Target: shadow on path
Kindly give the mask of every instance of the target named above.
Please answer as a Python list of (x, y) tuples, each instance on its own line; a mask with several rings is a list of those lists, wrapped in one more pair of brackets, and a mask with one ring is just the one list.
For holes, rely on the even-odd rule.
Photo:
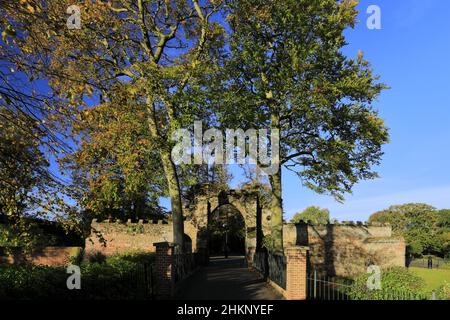
[(227, 260), (222, 257), (211, 257), (209, 265), (201, 269), (195, 274), (184, 282), (175, 297), (176, 299), (191, 300), (279, 300), (284, 298), (278, 293), (260, 277), (258, 273), (248, 270), (244, 257), (230, 256)]

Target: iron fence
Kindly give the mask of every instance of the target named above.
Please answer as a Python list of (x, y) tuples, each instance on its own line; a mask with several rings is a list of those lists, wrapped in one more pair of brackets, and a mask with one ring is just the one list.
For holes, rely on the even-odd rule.
[(378, 290), (370, 290), (356, 285), (352, 280), (333, 277), (329, 277), (317, 271), (313, 271), (307, 274), (307, 299), (312, 300), (428, 300), (433, 298), (427, 295), (429, 294), (395, 289), (385, 288)]
[(287, 269), (286, 258), (283, 254), (275, 253), (268, 252), (267, 250), (263, 250), (255, 252), (253, 259), (253, 267), (261, 273), (265, 277), (267, 277), (281, 287), (281, 288), (286, 289), (286, 275)]
[(351, 300), (349, 293), (351, 289), (351, 281), (344, 279), (337, 278), (333, 277), (329, 277), (318, 272), (319, 271), (314, 271), (307, 274), (307, 299), (312, 300)]
[(189, 276), (196, 269), (199, 264), (201, 257), (194, 253), (184, 253), (182, 254), (177, 254), (174, 256), (175, 278), (175, 283), (177, 283)]
[(266, 260), (267, 255), (266, 251), (256, 251), (253, 257), (253, 267), (261, 273), (262, 275), (267, 276), (268, 272), (267, 271), (268, 268), (267, 263), (267, 258)]
[(151, 300), (155, 298), (157, 289), (153, 273), (153, 265), (149, 264), (139, 264), (132, 269), (125, 272), (114, 275), (108, 274), (105, 275), (99, 274), (95, 276), (82, 277), (81, 290), (71, 290), (67, 299), (98, 300)]
[[(443, 268), (450, 269), (450, 259), (437, 258), (433, 258), (432, 261), (432, 268), (434, 269), (438, 269)], [(407, 266), (409, 267), (428, 268), (428, 258), (423, 258), (421, 259), (414, 259), (409, 262)]]
[(287, 269), (286, 258), (285, 256), (281, 254), (271, 253), (269, 251), (268, 256), (268, 263), (269, 279), (273, 281), (282, 288), (286, 290), (286, 275)]

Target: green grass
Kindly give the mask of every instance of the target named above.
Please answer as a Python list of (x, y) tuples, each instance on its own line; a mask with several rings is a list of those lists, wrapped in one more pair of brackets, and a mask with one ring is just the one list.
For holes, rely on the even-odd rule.
[(430, 291), (439, 289), (439, 287), (443, 285), (445, 281), (450, 282), (450, 269), (431, 269), (411, 267), (410, 270), (416, 274), (423, 278), (426, 284), (426, 290), (430, 290)]

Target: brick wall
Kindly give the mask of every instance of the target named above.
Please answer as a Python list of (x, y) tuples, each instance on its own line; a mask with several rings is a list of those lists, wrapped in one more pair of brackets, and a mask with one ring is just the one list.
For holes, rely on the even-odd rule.
[(1, 262), (13, 264), (18, 263), (29, 263), (37, 265), (60, 266), (65, 266), (70, 264), (71, 257), (75, 256), (83, 249), (80, 247), (46, 247), (39, 250), (35, 250), (29, 254), (23, 254), (19, 252), (5, 257), (1, 257)]
[[(163, 242), (173, 242), (173, 231), (172, 224), (161, 220), (147, 222), (141, 221), (137, 223), (114, 221), (97, 222), (95, 219), (91, 225), (92, 231), (90, 237), (87, 238), (85, 244), (86, 255), (88, 256), (96, 252), (100, 252), (107, 256), (118, 253), (133, 251), (138, 251), (155, 252), (154, 243)], [(192, 243), (192, 250), (195, 251), (197, 246), (197, 228), (189, 221), (185, 221), (184, 229), (185, 233), (190, 239)], [(102, 237), (106, 242), (101, 241)]]

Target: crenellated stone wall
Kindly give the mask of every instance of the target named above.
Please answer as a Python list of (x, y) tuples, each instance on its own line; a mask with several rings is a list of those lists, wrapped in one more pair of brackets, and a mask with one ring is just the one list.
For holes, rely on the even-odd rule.
[(349, 223), (322, 225), (313, 225), (305, 223), (293, 224), (286, 224), (283, 229), (284, 235), (284, 245), (287, 247), (295, 245), (305, 246), (309, 246), (309, 263), (312, 268), (320, 271), (325, 272), (329, 275), (335, 275), (343, 277), (348, 277), (366, 272), (368, 266), (374, 264), (384, 268), (395, 266), (405, 266), (405, 252), (406, 248), (404, 239), (393, 237), (391, 227), (387, 225), (368, 225), (361, 223)]
[[(359, 222), (347, 222), (324, 225), (314, 225), (303, 222), (298, 224), (285, 224), (283, 228), (284, 244), (285, 248), (296, 246), (304, 246), (309, 248), (309, 265), (319, 271), (325, 272), (329, 275), (348, 277), (365, 272), (368, 265), (375, 264), (383, 268), (391, 266), (405, 266), (405, 252), (406, 248), (404, 239), (393, 237), (391, 227), (386, 225), (369, 225)], [(270, 235), (270, 212), (268, 208), (258, 207), (258, 196), (254, 192), (229, 190), (215, 195), (199, 195), (194, 204), (183, 209), (186, 219), (184, 226), (186, 239), (191, 240), (192, 251), (196, 251), (201, 248), (206, 250), (208, 245), (208, 221), (224, 206), (236, 208), (245, 220), (246, 250), (249, 261), (252, 261), (252, 254), (261, 242), (263, 235)], [(91, 235), (86, 241), (85, 249), (87, 255), (100, 252), (106, 255), (129, 251), (143, 251), (154, 252), (154, 242), (173, 242), (173, 229), (170, 221), (142, 221), (138, 223), (115, 221), (109, 221), (99, 222), (95, 220), (91, 224), (92, 230)], [(257, 232), (259, 224), (261, 231)]]
[[(141, 220), (137, 223), (129, 221), (125, 222), (119, 221), (98, 221), (94, 219), (91, 224), (91, 235), (86, 239), (85, 246), (85, 252), (88, 256), (93, 254), (99, 252), (107, 256), (117, 253), (121, 253), (131, 251), (137, 251), (154, 252), (155, 248), (153, 244), (159, 242), (173, 242), (172, 223), (164, 220), (152, 221), (147, 221)], [(184, 225), (185, 239), (190, 240), (191, 250), (195, 251), (197, 247), (197, 228), (189, 221), (185, 221)]]

